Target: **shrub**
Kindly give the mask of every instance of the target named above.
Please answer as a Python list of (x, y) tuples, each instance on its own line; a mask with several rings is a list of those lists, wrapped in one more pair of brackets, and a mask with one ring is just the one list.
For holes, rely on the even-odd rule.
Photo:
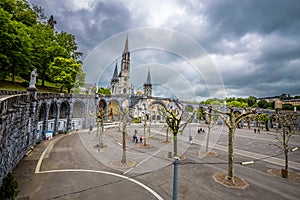
[(8, 173), (8, 174), (3, 180), (2, 184), (0, 188), (0, 199), (15, 199), (19, 191), (18, 188), (18, 182), (12, 173)]

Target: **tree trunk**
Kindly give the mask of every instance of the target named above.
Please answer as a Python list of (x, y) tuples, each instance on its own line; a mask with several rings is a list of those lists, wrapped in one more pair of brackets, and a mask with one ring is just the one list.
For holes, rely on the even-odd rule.
[(209, 108), (208, 124), (208, 131), (207, 136), (206, 149), (206, 153), (208, 153), (209, 139), (211, 127), (211, 108)]
[(168, 133), (169, 127), (167, 127), (166, 134), (166, 142), (168, 142)]
[(265, 121), (265, 125), (266, 131), (269, 131), (268, 121), (269, 120)]
[(234, 158), (234, 130), (233, 128), (229, 128), (228, 143), (228, 174), (227, 179), (232, 182), (234, 182), (234, 162), (233, 164)]
[(126, 127), (123, 126), (122, 137), (123, 135), (123, 140), (122, 145), (123, 149), (123, 153), (121, 162), (122, 164), (126, 164), (126, 130), (125, 132)]
[(207, 137), (206, 148), (206, 153), (208, 153), (209, 141), (211, 126), (211, 119), (209, 120), (208, 129)]
[(282, 170), (282, 177), (284, 178), (288, 178), (288, 150), (285, 150), (285, 168), (286, 169)]
[(286, 169), (282, 170), (282, 177), (284, 178), (288, 178), (288, 148), (286, 142), (286, 134), (284, 128), (282, 132), (283, 136), (283, 145), (284, 149), (285, 161), (285, 168)]

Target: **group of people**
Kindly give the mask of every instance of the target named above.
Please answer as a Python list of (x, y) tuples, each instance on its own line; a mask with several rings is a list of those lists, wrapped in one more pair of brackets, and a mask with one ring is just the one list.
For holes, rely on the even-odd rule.
[(259, 127), (258, 129), (254, 128), (254, 133), (256, 133), (260, 134), (261, 133)]
[(203, 132), (204, 134), (205, 130), (200, 127), (198, 130), (198, 134), (202, 133)]
[(143, 137), (141, 134), (138, 138), (137, 131), (135, 128), (133, 138), (133, 142), (139, 143), (138, 142), (139, 139), (140, 143), (144, 142), (143, 141)]

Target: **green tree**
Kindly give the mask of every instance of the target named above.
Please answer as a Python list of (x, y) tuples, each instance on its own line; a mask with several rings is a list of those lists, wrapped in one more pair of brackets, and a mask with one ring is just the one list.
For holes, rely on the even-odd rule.
[(257, 100), (256, 97), (252, 96), (250, 96), (245, 100), (247, 100), (248, 106), (251, 107), (255, 104)]
[(268, 102), (264, 99), (260, 100), (257, 102), (259, 108), (264, 108), (265, 109), (269, 106)]
[(70, 58), (68, 57), (70, 57), (68, 53), (65, 48), (59, 45), (56, 41), (56, 36), (55, 36), (53, 31), (48, 24), (37, 24), (34, 28), (32, 32), (33, 44), (33, 50), (34, 48), (33, 54), (35, 58), (35, 62), (34, 65), (37, 70), (38, 70), (38, 76), (42, 81), (42, 86), (44, 86), (46, 80), (50, 80), (51, 78), (47, 75), (49, 75), (49, 71), (50, 63), (53, 62), (56, 57)]
[(248, 104), (244, 102), (236, 101), (238, 100), (234, 100), (230, 102), (226, 102), (226, 105), (229, 106), (238, 107), (239, 108), (248, 107)]
[(101, 87), (98, 89), (98, 93), (102, 95), (110, 95), (111, 94), (110, 89)]
[(86, 75), (83, 70), (81, 66), (81, 69), (80, 67), (77, 73), (75, 81), (74, 86), (72, 89), (72, 92), (75, 93), (80, 93), (80, 89), (85, 87), (85, 81)]
[(76, 61), (83, 55), (83, 53), (78, 51), (78, 47), (75, 41), (75, 36), (62, 31), (62, 32), (56, 35), (56, 39), (57, 43), (65, 49), (68, 53), (68, 55)]
[(27, 26), (32, 26), (37, 23), (36, 16), (35, 12), (31, 9), (30, 5), (27, 1), (23, 0), (4, 0), (0, 2), (0, 7), (1, 7), (7, 12), (11, 14), (12, 14), (12, 20), (15, 21), (20, 22)]
[(70, 93), (71, 88), (74, 86), (77, 73), (80, 69), (81, 65), (76, 62), (71, 58), (68, 58), (56, 57), (52, 63), (50, 64), (49, 71), (49, 76), (51, 80), (57, 83), (61, 86), (61, 93), (63, 89), (63, 87), (67, 88), (69, 93)]
[(29, 33), (29, 28), (22, 23), (12, 20), (12, 15), (7, 12), (0, 6), (0, 25), (1, 51), (0, 49), (1, 78), (6, 78), (10, 73), (11, 79), (14, 83), (15, 76), (24, 71), (28, 70), (31, 65), (31, 39)]

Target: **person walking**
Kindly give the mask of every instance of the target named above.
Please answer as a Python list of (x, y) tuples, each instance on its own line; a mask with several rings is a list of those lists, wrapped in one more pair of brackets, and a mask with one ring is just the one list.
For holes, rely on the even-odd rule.
[(143, 137), (144, 136), (140, 135), (140, 143), (144, 142), (143, 141)]
[(136, 142), (136, 144), (138, 140), (137, 136), (138, 138), (137, 134), (137, 130), (135, 128), (133, 138), (133, 142)]

